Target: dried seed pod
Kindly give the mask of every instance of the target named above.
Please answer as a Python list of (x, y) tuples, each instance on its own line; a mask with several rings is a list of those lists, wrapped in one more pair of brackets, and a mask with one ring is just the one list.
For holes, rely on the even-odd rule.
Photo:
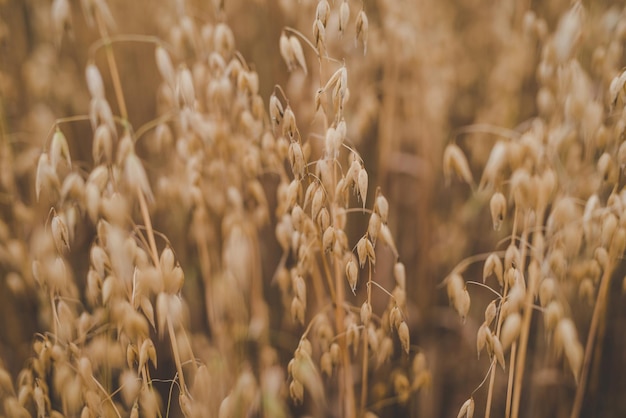
[(496, 302), (494, 299), (487, 307), (485, 311), (485, 323), (489, 326), (494, 319), (497, 313)]
[(457, 418), (473, 418), (474, 410), (475, 406), (473, 398), (469, 398), (471, 399), (466, 400), (462, 406), (457, 416)]
[(96, 164), (107, 164), (112, 162), (113, 154), (113, 138), (109, 126), (105, 124), (101, 124), (95, 129), (92, 150), (92, 155), (93, 159)]
[(398, 327), (398, 336), (402, 345), (402, 347), (406, 354), (408, 354), (410, 349), (410, 345), (409, 332), (408, 326), (405, 321), (401, 321), (400, 325)]
[(214, 30), (214, 48), (220, 55), (226, 59), (229, 59), (233, 52), (235, 48), (235, 40), (234, 35), (231, 29), (227, 24), (223, 23), (219, 23)]
[(193, 107), (195, 100), (195, 91), (192, 74), (188, 68), (184, 67), (179, 71), (177, 89), (179, 98), (184, 105), (188, 107)]
[(175, 257), (172, 250), (168, 245), (161, 253), (159, 261), (161, 269), (164, 274), (168, 274), (174, 269), (175, 265)]
[(470, 296), (468, 291), (466, 287), (464, 287), (462, 292), (455, 297), (454, 302), (454, 306), (461, 318), (464, 323), (469, 311), (470, 305)]
[(59, 216), (55, 215), (52, 220), (51, 225), (52, 235), (58, 252), (62, 254), (66, 251), (70, 251), (69, 238), (69, 233), (66, 225), (64, 220)]
[(483, 270), (483, 284), (491, 274), (495, 274), (496, 277), (501, 287), (503, 287), (504, 283), (503, 278), (503, 267), (502, 262), (500, 258), (497, 254), (493, 253), (488, 256), (485, 262)]
[(89, 91), (92, 98), (101, 99), (105, 100), (104, 84), (99, 70), (95, 64), (91, 63), (86, 66), (86, 76), (87, 86)]
[(380, 230), (381, 230), (381, 217), (375, 212), (373, 212), (370, 217), (368, 225), (368, 234), (373, 244), (375, 244)]
[(367, 45), (369, 25), (367, 16), (362, 9), (357, 16), (356, 23), (356, 43), (360, 42), (363, 44), (364, 54), (365, 56), (367, 49)]
[(292, 45), (284, 31), (281, 34), (279, 42), (279, 48), (281, 55), (287, 66), (289, 71), (291, 71), (294, 69), (294, 65), (296, 61), (295, 56)]
[(404, 320), (401, 312), (398, 306), (396, 304), (391, 310), (389, 316), (390, 325), (395, 329), (397, 330), (399, 326)]
[(53, 25), (56, 46), (60, 47), (64, 32), (72, 27), (72, 17), (70, 5), (68, 0), (54, 0), (51, 7), (51, 21)]
[(301, 323), (299, 324), (304, 325), (305, 313), (305, 308), (302, 302), (299, 298), (293, 298), (291, 306), (291, 313), (292, 319), (296, 322)]
[(506, 368), (503, 349), (499, 338), (495, 335), (492, 336), (493, 346), (493, 352), (499, 364), (502, 368), (504, 370)]
[[(322, 207), (317, 217), (317, 223), (321, 230), (325, 230), (324, 231), (330, 227), (330, 215), (327, 208), (326, 207)], [(338, 230), (334, 227), (334, 241), (332, 242), (336, 243), (336, 240), (338, 236), (342, 231)]]
[(583, 359), (584, 351), (582, 346), (578, 339), (576, 328), (572, 320), (568, 318), (562, 318), (559, 322), (555, 332), (555, 345), (558, 351), (564, 350), (566, 358), (577, 382), (579, 377)]
[(361, 323), (365, 326), (369, 324), (372, 314), (372, 308), (370, 303), (366, 301), (362, 304), (360, 312)]
[(292, 399), (296, 405), (302, 404), (304, 395), (304, 386), (300, 382), (296, 380), (292, 380), (292, 381), (289, 386), (289, 392)]
[(358, 268), (352, 257), (351, 257), (349, 261), (347, 262), (346, 267), (346, 276), (351, 289), (354, 294), (355, 294), (358, 276)]
[(283, 116), (283, 125), (282, 132), (284, 136), (290, 139), (293, 139), (297, 131), (297, 127), (296, 122), (295, 115), (293, 111), (288, 104), (284, 111)]
[(506, 215), (507, 204), (506, 203), (506, 199), (502, 193), (498, 192), (491, 197), (490, 202), (490, 208), (494, 230), (499, 231), (502, 225), (502, 223)]
[(306, 306), (306, 285), (304, 279), (301, 275), (295, 275), (292, 280), (292, 287), (296, 298), (300, 299), (301, 303), (302, 303), (303, 307)]
[(559, 322), (563, 316), (563, 309), (561, 305), (558, 301), (554, 300), (547, 305), (544, 312), (544, 325), (547, 331), (553, 330)]
[(332, 251), (334, 246), (335, 238), (335, 230), (332, 226), (328, 226), (324, 231), (322, 238), (322, 245), (323, 251), (328, 252)]
[(54, 134), (51, 142), (49, 154), (50, 156), (50, 161), (52, 168), (56, 171), (58, 167), (59, 162), (63, 159), (65, 160), (68, 167), (71, 168), (72, 166), (71, 162), (71, 158), (68, 145), (67, 140), (61, 130), (57, 129)]
[(311, 218), (316, 219), (320, 212), (325, 202), (325, 196), (324, 191), (322, 187), (318, 187), (313, 195), (311, 203)]
[(523, 306), (526, 293), (525, 288), (518, 284), (512, 285), (507, 300), (507, 311), (502, 313), (505, 316), (513, 312), (518, 312)]
[(594, 257), (595, 259), (603, 270), (604, 270), (608, 267), (609, 259), (608, 251), (603, 247), (598, 247), (594, 252)]
[(517, 311), (507, 316), (503, 324), (500, 336), (503, 350), (507, 350), (511, 345), (518, 337), (521, 330), (521, 326), (522, 320), (521, 316)]
[(507, 248), (505, 254), (504, 263), (504, 267), (505, 271), (509, 271), (509, 269), (514, 268), (516, 269), (519, 268), (521, 260), (521, 255), (518, 248), (514, 244), (510, 244)]
[(131, 152), (125, 160), (124, 169), (124, 173), (125, 179), (129, 186), (135, 190), (142, 192), (148, 201), (152, 202), (154, 199), (146, 173), (142, 163), (134, 152)]
[(326, 48), (326, 43), (325, 28), (322, 22), (318, 19), (316, 19), (313, 25), (313, 34), (314, 44), (316, 48), (319, 55), (325, 54)]
[(294, 58), (294, 66), (296, 65), (300, 67), (304, 71), (305, 75), (308, 73), (307, 66), (304, 54), (303, 49), (299, 40), (296, 36), (289, 36), (289, 42), (291, 46), (291, 50)]
[(443, 171), (446, 184), (450, 184), (453, 174), (455, 174), (468, 184), (473, 185), (473, 176), (470, 169), (469, 164), (462, 150), (455, 144), (450, 144), (444, 149), (443, 164)]
[(36, 173), (36, 197), (38, 201), (39, 199), (41, 191), (46, 189), (57, 190), (60, 184), (56, 171), (51, 164), (49, 156), (47, 153), (43, 153), (39, 156)]
[(397, 262), (395, 263), (393, 272), (396, 284), (398, 287), (404, 290), (406, 289), (406, 272), (404, 264), (401, 262)]
[(320, 0), (317, 5), (316, 12), (316, 19), (321, 21), (324, 26), (325, 27), (326, 27), (328, 19), (330, 15), (330, 6), (327, 0)]
[(161, 76), (170, 87), (173, 88), (175, 84), (175, 73), (173, 65), (169, 53), (160, 45), (155, 48), (155, 58), (158, 70)]
[(358, 187), (359, 194), (362, 200), (363, 208), (365, 208), (366, 201), (368, 188), (368, 174), (365, 168), (361, 167), (358, 173), (357, 183)]
[(613, 183), (617, 180), (617, 176), (618, 172), (612, 157), (610, 153), (604, 152), (600, 157), (597, 162), (597, 169), (598, 173), (605, 182)]
[(480, 326), (478, 330), (476, 339), (477, 345), (477, 352), (478, 358), (480, 358), (480, 354), (483, 349), (484, 348), (487, 341), (488, 335), (492, 333), (487, 323), (485, 322)]
[(271, 120), (274, 126), (279, 126), (282, 121), (283, 117), (284, 111), (282, 104), (275, 94), (270, 95), (269, 108), (269, 112)]
[(340, 7), (339, 20), (339, 30), (341, 35), (343, 35), (347, 27), (349, 21), (350, 15), (350, 11), (349, 2), (348, 0), (344, 0), (341, 5)]
[(381, 220), (383, 224), (387, 224), (389, 209), (389, 205), (387, 200), (382, 194), (378, 194), (376, 198), (374, 208), (374, 212), (380, 215)]

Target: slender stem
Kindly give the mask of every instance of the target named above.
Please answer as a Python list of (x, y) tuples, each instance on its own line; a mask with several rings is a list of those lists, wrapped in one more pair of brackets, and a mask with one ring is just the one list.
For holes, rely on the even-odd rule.
[(171, 319), (167, 315), (167, 324), (171, 345), (176, 367), (179, 377), (180, 381), (181, 393), (187, 393), (187, 389), (184, 376), (182, 369), (182, 365), (178, 348), (176, 336)]
[(60, 323), (56, 307), (55, 299), (53, 294), (54, 293), (50, 292), (50, 300), (53, 317), (53, 328), (55, 340), (55, 346), (58, 341), (58, 327)]
[(494, 357), (491, 361), (490, 366), (485, 376), (481, 382), (474, 390), (471, 394), (471, 397), (473, 397), (478, 390), (484, 385), (486, 381), (488, 376), (489, 376), (491, 371), (494, 367), (495, 363), (496, 365), (497, 360), (494, 355)]
[(96, 19), (101, 38), (105, 45), (107, 59), (111, 74), (113, 84), (120, 112), (121, 117), (126, 120), (128, 119), (128, 114), (125, 102), (118, 69), (106, 27), (99, 13), (96, 13)]
[(91, 45), (89, 49), (89, 56), (93, 59), (96, 53), (100, 48), (109, 46), (115, 43), (127, 42), (148, 43), (163, 46), (171, 51), (175, 50), (157, 37), (148, 35), (134, 34), (122, 34), (118, 35), (108, 36), (98, 40)]
[(589, 330), (585, 350), (585, 354), (580, 378), (578, 385), (570, 418), (579, 418), (581, 411), (587, 382), (590, 370), (590, 367), (593, 356), (594, 346), (600, 324), (604, 317), (607, 302), (607, 298), (611, 276), (615, 265), (613, 260), (607, 267), (603, 274), (595, 305)]
[[(495, 373), (496, 369), (494, 366), (491, 370), (491, 374), (489, 383), (488, 392), (485, 410), (485, 418), (489, 418), (490, 417), (493, 394), (495, 382)], [(503, 315), (499, 312), (497, 321), (496, 330), (496, 335), (499, 336), (503, 321)], [(500, 311), (508, 292), (508, 281), (504, 280), (504, 287), (503, 296), (500, 303), (499, 310)]]
[(109, 395), (109, 391), (106, 390), (95, 377), (92, 376), (92, 380), (95, 384), (103, 393), (105, 397), (110, 403), (112, 407), (118, 418), (122, 418), (121, 414), (118, 409), (114, 401), (113, 400), (111, 395)]
[[(518, 418), (521, 398), (521, 393), (525, 366), (531, 321), (533, 313), (533, 300), (537, 290), (538, 280), (530, 280), (528, 285), (524, 303), (524, 309), (522, 321), (522, 327), (519, 342), (519, 349), (514, 380), (513, 395), (511, 414), (511, 418)], [(536, 221), (535, 224), (536, 237), (541, 239), (532, 239), (540, 245), (543, 245), (542, 233), (540, 227), (543, 223), (544, 210), (535, 210)], [(536, 246), (535, 253), (540, 257), (543, 253), (543, 247)], [(523, 232), (523, 241), (525, 242), (527, 238), (526, 231)], [(537, 208), (544, 208), (544, 204), (539, 204)], [(525, 245), (520, 245), (524, 253), (525, 251)], [(524, 264), (522, 261), (521, 265), (523, 268)]]
[(148, 240), (150, 247), (150, 251), (155, 267), (159, 267), (159, 260), (154, 233), (145, 197), (138, 186), (137, 191), (142, 217), (145, 224), (146, 232), (148, 236)]
[[(368, 334), (367, 330), (364, 330), (363, 335), (362, 374), (361, 391), (361, 395), (360, 412), (363, 417), (365, 413), (365, 408), (367, 399), (368, 389), (368, 375), (369, 355), (368, 351), (369, 347), (368, 342)], [(372, 291), (371, 287), (372, 279), (372, 265), (370, 259), (369, 263), (369, 269), (367, 291), (367, 302), (371, 307), (371, 295)]]
[[(514, 379), (515, 371), (515, 367), (509, 367), (509, 377), (507, 387), (507, 392), (505, 412), (505, 418), (509, 418), (511, 411), (511, 405), (512, 391)], [(517, 342), (513, 342), (510, 355), (510, 360), (509, 364), (511, 365), (515, 364), (517, 347)]]

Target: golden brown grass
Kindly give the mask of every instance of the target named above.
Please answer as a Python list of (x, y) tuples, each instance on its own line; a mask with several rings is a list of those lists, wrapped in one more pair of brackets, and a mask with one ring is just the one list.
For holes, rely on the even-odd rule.
[(607, 333), (611, 331), (625, 245), (623, 176), (626, 148), (623, 144), (625, 90), (623, 70), (624, 12), (617, 6), (550, 1), (542, 4), (457, 2), (262, 1), (128, 3), (113, 0), (53, 1), (50, 5), (0, 1), (0, 138), (0, 416), (105, 416), (109, 417), (372, 416), (584, 416), (608, 398), (603, 414), (618, 414), (623, 404), (603, 393)]

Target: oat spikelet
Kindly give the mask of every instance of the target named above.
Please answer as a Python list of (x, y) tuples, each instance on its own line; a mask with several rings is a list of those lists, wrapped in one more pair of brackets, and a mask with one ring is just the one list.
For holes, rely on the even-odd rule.
[(328, 19), (330, 15), (330, 6), (327, 0), (320, 0), (318, 3), (316, 11), (316, 19), (320, 20), (322, 24), (326, 27)]
[(506, 203), (506, 199), (502, 193), (498, 192), (491, 197), (490, 202), (490, 209), (492, 218), (493, 228), (494, 230), (499, 231), (502, 225), (504, 219), (506, 215), (507, 204)]
[(154, 199), (145, 170), (138, 156), (134, 152), (130, 152), (126, 158), (124, 168), (125, 179), (130, 186), (141, 191), (145, 196), (148, 201), (152, 202)]
[(362, 200), (363, 208), (365, 208), (368, 188), (368, 174), (365, 168), (361, 167), (358, 173), (357, 183), (358, 187), (359, 194)]
[(53, 26), (55, 34), (55, 43), (57, 47), (60, 47), (62, 39), (64, 32), (67, 28), (71, 27), (72, 22), (71, 9), (68, 0), (54, 0), (51, 7), (51, 19)]
[(488, 256), (485, 262), (483, 270), (483, 284), (487, 278), (494, 273), (501, 287), (503, 286), (503, 267), (502, 262), (500, 258), (497, 254), (493, 253)]
[(346, 265), (346, 276), (351, 289), (354, 295), (355, 293), (358, 276), (358, 267), (352, 258), (352, 256)]
[(356, 23), (356, 43), (361, 42), (363, 45), (364, 55), (366, 55), (367, 49), (367, 45), (369, 25), (368, 19), (366, 13), (362, 9), (357, 16)]
[(62, 132), (57, 129), (52, 139), (50, 149), (50, 160), (52, 167), (56, 170), (61, 159), (65, 160), (69, 168), (73, 167), (72, 166), (70, 153), (68, 144), (66, 138)]
[(398, 327), (398, 336), (400, 340), (402, 347), (406, 354), (408, 354), (410, 349), (410, 339), (408, 326), (405, 321), (402, 321)]
[(502, 344), (502, 347), (505, 352), (518, 337), (520, 333), (521, 329), (522, 320), (521, 316), (518, 312), (514, 312), (506, 317), (501, 332), (500, 336)]
[(294, 64), (296, 64), (304, 71), (305, 75), (308, 73), (307, 68), (306, 62), (304, 54), (303, 49), (299, 40), (296, 36), (289, 36), (289, 43), (291, 44), (291, 48), (294, 59)]
[(577, 383), (579, 378), (584, 354), (584, 351), (582, 346), (578, 339), (576, 328), (572, 320), (568, 318), (564, 318), (559, 321), (556, 331), (556, 335), (555, 344), (558, 350), (564, 350), (566, 358)]
[(471, 399), (466, 400), (462, 406), (457, 416), (457, 418), (473, 418), (475, 404), (473, 398), (469, 398)]
[(280, 37), (279, 42), (279, 47), (280, 53), (287, 66), (289, 71), (293, 71), (295, 60), (295, 54), (293, 50), (293, 47), (287, 35), (283, 31)]
[(59, 216), (55, 215), (52, 220), (51, 225), (52, 235), (58, 252), (62, 254), (70, 249), (69, 240), (69, 234), (68, 229), (64, 220)]
[(446, 184), (450, 184), (453, 174), (455, 174), (468, 184), (473, 185), (473, 176), (470, 169), (469, 164), (462, 150), (456, 144), (449, 144), (444, 151), (443, 162), (443, 170)]
[(167, 51), (161, 46), (157, 46), (155, 53), (155, 57), (158, 70), (162, 77), (172, 89), (175, 85), (175, 73), (173, 65), (170, 57)]
[(339, 30), (341, 35), (343, 36), (348, 24), (350, 16), (350, 11), (349, 2), (348, 0), (344, 0), (341, 5), (340, 7), (339, 22)]
[(104, 85), (100, 72), (95, 64), (91, 63), (86, 66), (86, 78), (88, 89), (92, 98), (97, 99), (105, 100)]

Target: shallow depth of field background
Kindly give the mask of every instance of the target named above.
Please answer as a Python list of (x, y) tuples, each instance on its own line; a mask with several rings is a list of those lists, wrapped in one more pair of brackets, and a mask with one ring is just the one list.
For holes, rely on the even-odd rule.
[[(489, 193), (480, 193), (455, 177), (447, 185), (443, 176), (442, 158), (445, 146), (453, 141), (463, 149), (477, 183), (500, 129), (523, 132), (535, 117), (549, 119), (538, 105), (538, 71), (543, 45), (558, 26), (560, 18), (572, 7), (570, 1), (420, 0), (413, 1), (369, 0), (362, 2), (370, 20), (367, 54), (354, 45), (354, 27), (341, 39), (328, 28), (330, 55), (345, 60), (349, 76), (350, 97), (345, 113), (351, 143), (360, 153), (368, 170), (371, 197), (379, 185), (389, 202), (389, 226), (407, 273), (407, 312), (412, 344), (424, 352), (433, 381), (403, 405), (393, 404), (376, 411), (379, 416), (453, 417), (486, 375), (490, 362), (486, 353), (476, 358), (476, 333), (492, 294), (481, 287), (468, 287), (473, 303), (465, 324), (450, 305), (442, 282), (456, 264), (470, 255), (506, 249), (512, 221), (509, 217), (500, 231), (493, 231), (489, 207)], [(91, 47), (99, 38), (96, 29), (87, 26), (78, 1), (71, 1), (72, 27), (58, 40), (50, 19), (50, 1), (0, 0), (0, 364), (15, 380), (34, 354), (32, 347), (36, 334), (49, 331), (50, 302), (30, 274), (33, 231), (50, 221), (50, 202), (36, 200), (34, 183), (38, 157), (48, 142), (56, 119), (89, 113), (89, 100), (84, 71)], [(160, 2), (109, 0), (108, 4), (116, 24), (111, 34), (146, 34), (167, 40), (181, 3), (196, 23), (224, 21), (233, 31), (237, 49), (259, 77), (259, 91), (265, 107), (277, 84), (283, 88), (294, 111), (303, 138), (321, 130), (314, 113), (314, 94), (320, 84), (317, 60), (305, 45), (309, 73), (289, 72), (277, 48), (282, 29), (290, 25), (310, 37), (317, 2), (309, 0), (226, 0), (221, 13), (217, 1)], [(583, 2), (584, 18), (574, 57), (589, 76), (595, 97), (605, 108), (603, 123), (612, 127), (621, 116), (623, 101), (611, 114), (607, 75), (618, 76), (626, 63), (626, 10), (620, 1)], [(591, 366), (581, 417), (616, 417), (626, 415), (626, 354), (625, 311), (622, 293), (623, 263), (619, 263), (613, 273), (606, 310), (606, 325)], [(577, 386), (564, 360), (556, 361), (542, 330), (541, 313), (535, 312), (531, 326), (520, 417), (568, 417)], [(158, 202), (150, 209), (154, 228), (167, 236), (186, 275), (182, 296), (188, 304), (189, 332), (200, 337), (209, 352), (211, 340), (197, 254), (189, 242), (188, 222), (165, 202)], [(131, 125), (138, 127), (155, 118), (159, 111), (158, 88), (161, 79), (154, 63), (154, 46), (128, 42), (114, 45)], [(276, 218), (270, 214), (270, 224), (258, 231), (263, 289), (280, 364), (286, 368), (302, 330), (291, 322), (272, 277), (282, 255), (274, 233)], [(87, 173), (91, 164), (91, 128), (87, 122), (63, 125), (75, 166)], [(97, 230), (87, 220), (72, 243), (74, 273), (78, 288), (89, 267), (89, 249)], [(573, 294), (568, 303), (584, 348), (594, 305)], [(145, 141), (136, 146), (151, 180), (167, 165), (167, 155), (155, 156)], [(381, 249), (376, 265), (375, 281), (392, 290), (393, 255)], [(491, 416), (503, 418), (508, 375), (498, 370)], [(119, 114), (105, 57), (101, 51), (95, 55), (114, 114)], [(155, 376), (170, 380), (176, 372), (166, 344)], [(367, 227), (367, 216), (356, 217), (346, 232), (351, 243), (355, 243)], [(370, 397), (386, 390), (387, 376), (372, 371)], [(466, 280), (482, 281), (482, 263), (475, 263), (463, 274)], [(528, 10), (544, 22), (545, 33), (525, 26)], [(487, 385), (475, 393), (476, 416), (483, 416)], [(291, 415), (315, 414), (315, 409), (293, 407), (286, 391), (284, 399)], [(276, 184), (264, 182), (272, 214), (276, 204)], [(382, 311), (388, 303), (385, 294), (374, 292), (373, 311)], [(348, 290), (347, 300), (359, 308), (366, 291), (362, 287), (354, 297)], [(398, 350), (391, 364), (409, 367)], [(599, 48), (615, 60), (599, 63)], [(179, 51), (178, 63), (191, 60), (187, 51)], [(352, 2), (351, 25), (361, 2)], [(614, 185), (621, 191), (623, 172)], [(329, 2), (335, 14), (340, 1)], [(166, 397), (169, 385), (158, 390)], [(181, 414), (177, 405), (171, 415)], [(7, 395), (0, 387), (0, 399)]]

